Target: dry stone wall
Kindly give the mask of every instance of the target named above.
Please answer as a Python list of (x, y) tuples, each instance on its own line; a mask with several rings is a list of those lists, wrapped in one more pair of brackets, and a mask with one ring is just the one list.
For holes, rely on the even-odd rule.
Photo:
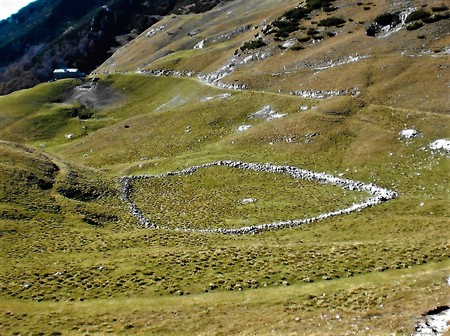
[[(129, 204), (131, 212), (137, 219), (142, 226), (146, 228), (170, 230), (188, 232), (200, 232), (238, 235), (259, 233), (265, 231), (293, 227), (314, 222), (325, 219), (362, 210), (389, 201), (399, 195), (394, 191), (374, 185), (348, 179), (339, 178), (326, 173), (320, 173), (302, 169), (291, 166), (281, 166), (269, 164), (250, 163), (231, 161), (227, 160), (225, 161), (218, 161), (190, 167), (183, 170), (154, 175), (134, 175), (121, 177), (122, 191), (123, 199)], [(282, 174), (287, 174), (295, 178), (308, 180), (323, 184), (328, 184), (336, 186), (346, 190), (361, 191), (367, 192), (370, 196), (364, 202), (355, 204), (343, 209), (340, 209), (313, 217), (304, 219), (281, 221), (238, 228), (208, 228), (204, 229), (186, 228), (179, 228), (173, 229), (151, 222), (141, 211), (133, 199), (133, 182), (140, 179), (157, 178), (161, 178), (169, 176), (179, 176), (190, 175), (201, 169), (206, 169), (213, 166), (223, 166), (236, 169), (252, 170), (256, 172), (264, 172)]]

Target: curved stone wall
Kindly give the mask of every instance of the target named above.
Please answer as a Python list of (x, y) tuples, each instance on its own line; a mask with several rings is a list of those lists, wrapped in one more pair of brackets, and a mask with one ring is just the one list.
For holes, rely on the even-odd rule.
[[(291, 166), (281, 166), (268, 164), (250, 163), (226, 160), (190, 167), (180, 171), (170, 172), (154, 175), (134, 175), (121, 177), (123, 199), (130, 205), (131, 212), (138, 220), (143, 227), (149, 228), (188, 232), (203, 232), (238, 235), (259, 233), (265, 231), (293, 227), (357, 211), (386, 202), (398, 196), (398, 194), (394, 191), (374, 185), (348, 179), (339, 178), (326, 173), (320, 173), (302, 169)], [(263, 172), (283, 174), (288, 174), (294, 178), (306, 180), (324, 184), (329, 184), (347, 190), (367, 192), (371, 196), (361, 203), (354, 204), (346, 208), (340, 209), (309, 218), (294, 220), (281, 221), (238, 228), (207, 228), (203, 229), (187, 228), (179, 228), (173, 229), (153, 223), (148, 219), (144, 215), (132, 198), (133, 186), (133, 181), (142, 179), (189, 175), (194, 173), (200, 169), (211, 167), (212, 166), (225, 166), (230, 168), (239, 169), (252, 170), (258, 172)]]

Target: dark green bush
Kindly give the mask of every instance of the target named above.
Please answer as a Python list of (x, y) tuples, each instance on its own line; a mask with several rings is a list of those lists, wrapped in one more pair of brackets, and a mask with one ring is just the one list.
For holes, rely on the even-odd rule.
[(434, 12), (440, 12), (445, 11), (449, 9), (449, 7), (443, 4), (439, 6), (435, 6), (431, 7), (431, 10)]
[(309, 36), (303, 36), (296, 39), (300, 42), (307, 42), (312, 38)]
[(421, 22), (415, 22), (413, 23), (409, 25), (408, 25), (406, 29), (409, 31), (417, 30), (417, 29), (421, 28), (424, 24)]
[(437, 22), (441, 20), (441, 17), (438, 15), (434, 15), (427, 17), (423, 19), (422, 20), (423, 23), (432, 23)]
[(287, 18), (289, 20), (300, 20), (304, 18), (309, 15), (310, 12), (311, 11), (303, 7), (299, 7), (286, 11), (283, 16)]
[(399, 22), (399, 18), (397, 13), (386, 13), (379, 15), (375, 18), (375, 22), (382, 26), (385, 26), (393, 24), (393, 23), (396, 24)]
[(330, 17), (320, 21), (318, 24), (318, 26), (322, 26), (326, 27), (337, 26), (345, 23), (346, 21), (345, 19), (336, 17)]
[(278, 29), (274, 36), (278, 37), (287, 38), (289, 35), (291, 33), (299, 30), (299, 25), (297, 22), (281, 20), (277, 20), (273, 22), (273, 26), (277, 27)]
[(297, 45), (290, 48), (292, 51), (299, 51), (304, 49), (305, 48), (299, 45)]
[(422, 9), (420, 9), (418, 10), (413, 12), (406, 17), (405, 23), (409, 23), (411, 22), (420, 20), (428, 17), (432, 14)]
[(331, 7), (332, 2), (334, 2), (334, 0), (307, 0), (306, 3), (306, 7), (310, 9), (311, 10), (329, 7)]
[(260, 37), (259, 39), (245, 42), (243, 46), (241, 47), (240, 48), (241, 51), (257, 49), (267, 45), (266, 41), (265, 43)]
[(441, 20), (445, 19), (449, 19), (450, 17), (450, 12), (446, 12), (446, 13), (439, 14), (435, 14), (435, 16), (440, 18)]
[(309, 36), (313, 36), (318, 34), (321, 33), (317, 30), (313, 28), (309, 28), (307, 32), (307, 33)]
[(278, 28), (281, 29), (288, 28), (294, 26), (298, 26), (298, 23), (292, 22), (293, 21), (279, 20), (275, 20), (272, 24), (273, 26)]

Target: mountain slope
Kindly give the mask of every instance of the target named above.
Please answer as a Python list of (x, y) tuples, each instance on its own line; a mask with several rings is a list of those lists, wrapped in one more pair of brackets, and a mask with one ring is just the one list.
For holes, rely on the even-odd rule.
[(53, 69), (59, 67), (76, 67), (88, 73), (104, 61), (110, 54), (110, 49), (124, 44), (158, 20), (161, 16), (173, 12), (199, 12), (211, 9), (221, 1), (216, 0), (198, 1), (163, 1), (159, 0), (145, 1), (101, 0), (90, 1), (84, 0), (75, 2), (64, 0), (38, 0), (33, 2), (8, 19), (0, 22), (0, 89), (0, 94), (5, 94), (18, 89), (30, 87), (40, 82), (51, 79)]
[[(299, 8), (296, 1), (235, 0), (198, 14), (170, 14), (119, 50), (87, 78), (45, 83), (0, 97), (0, 323), (5, 334), (42, 334), (183, 335), (190, 334), (363, 335), (420, 334), (425, 320), (449, 309), (449, 173), (450, 145), (447, 62), (448, 31), (445, 6), (436, 1), (423, 7), (420, 1), (356, 4), (349, 1), (304, 1)], [(418, 22), (424, 25), (414, 31), (405, 28)], [(374, 202), (372, 190), (383, 191)], [(421, 9), (434, 14), (424, 17)]]
[[(34, 96), (35, 107), (1, 130), (1, 136), (36, 147), (48, 157), (41, 160), (39, 154), (24, 166), (38, 178), (23, 181), (7, 174), (18, 169), (8, 158), (3, 163), (1, 186), (28, 194), (17, 201), (3, 193), (0, 225), (3, 240), (0, 282), (3, 289), (0, 319), (8, 332), (84, 332), (118, 333), (125, 329), (132, 334), (182, 334), (188, 331), (269, 332), (266, 323), (278, 325), (278, 334), (344, 333), (348, 330), (363, 331), (367, 326), (378, 333), (411, 332), (416, 318), (433, 307), (448, 304), (448, 288), (445, 278), (448, 274), (448, 152), (428, 148), (434, 140), (448, 137), (448, 115), (382, 106), (349, 97), (310, 100), (285, 94), (250, 91), (226, 91), (202, 84), (193, 79), (152, 77), (141, 75), (109, 75), (99, 77), (98, 84), (122, 91), (123, 99), (111, 105), (93, 109), (89, 119), (64, 113), (52, 132), (41, 132), (36, 119), (52, 106), (68, 109), (70, 105), (60, 97), (70, 97), (76, 81), (63, 81), (45, 84), (0, 98), (0, 112), (13, 102), (19, 105)], [(158, 174), (224, 159), (228, 160), (289, 165), (384, 186), (400, 193), (399, 198), (379, 206), (294, 228), (236, 237), (209, 233), (146, 229), (133, 217), (122, 197), (118, 177), (125, 175)], [(318, 185), (294, 191), (293, 181), (277, 175), (249, 174), (224, 169), (207, 171), (180, 179), (163, 177), (152, 182), (163, 186), (162, 190), (144, 180), (135, 184), (132, 196), (145, 214), (159, 225), (187, 225), (191, 227), (223, 227), (222, 219), (232, 219), (224, 227), (233, 227), (241, 223), (260, 224), (258, 218), (287, 219), (286, 214), (318, 215), (324, 206), (334, 209), (347, 201), (357, 201), (358, 194), (346, 193), (337, 200)], [(47, 163), (54, 162), (63, 171), (51, 189), (42, 190), (37, 182)], [(167, 314), (166, 305), (183, 313), (184, 326), (168, 324), (156, 318)], [(234, 323), (217, 321), (212, 314), (203, 315), (206, 308), (233, 317)], [(409, 139), (400, 137), (406, 125), (420, 130), (421, 136)], [(247, 309), (236, 315), (236, 302), (245, 300)], [(267, 105), (283, 117), (270, 120)], [(6, 148), (19, 148), (15, 157), (22, 157), (22, 147), (9, 143)], [(43, 204), (59, 205), (58, 211), (47, 211)], [(322, 325), (324, 315), (342, 317), (327, 320), (326, 329)], [(299, 326), (297, 318), (309, 321), (307, 328)], [(42, 318), (59, 323), (42, 326)], [(39, 207), (40, 211), (29, 210), (30, 204)], [(33, 310), (35, 301), (40, 302), (39, 310)], [(133, 314), (122, 309), (133, 306)], [(63, 318), (70, 312), (72, 319)], [(241, 203), (251, 198), (253, 203)]]
[[(151, 70), (161, 69), (201, 75), (205, 81), (218, 85), (238, 84), (252, 89), (289, 92), (305, 96), (320, 96), (320, 91), (355, 91), (369, 99), (376, 97), (380, 103), (402, 107), (448, 112), (449, 99), (446, 75), (448, 70), (445, 64), (449, 54), (448, 46), (450, 42), (449, 9), (436, 1), (422, 7), (420, 1), (393, 3), (385, 0), (374, 5), (352, 5), (345, 1), (333, 1), (332, 11), (326, 8), (308, 9), (308, 1), (301, 6), (308, 13), (299, 19), (288, 19), (298, 2), (286, 1), (276, 5), (268, 1), (235, 1), (206, 13), (173, 18), (167, 17), (150, 28), (126, 47), (121, 48), (95, 72)], [(387, 13), (398, 13), (399, 22), (389, 22), (375, 37), (368, 33), (370, 27)], [(426, 11), (434, 20), (428, 19), (418, 30), (410, 30), (418, 21), (405, 22), (414, 19), (415, 12)], [(279, 22), (290, 23), (292, 32), (280, 36)], [(420, 89), (425, 82), (429, 90)]]

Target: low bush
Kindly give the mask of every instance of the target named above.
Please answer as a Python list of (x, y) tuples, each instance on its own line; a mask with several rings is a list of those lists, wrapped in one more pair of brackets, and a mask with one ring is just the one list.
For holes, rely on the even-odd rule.
[(300, 20), (304, 18), (309, 15), (310, 11), (307, 9), (303, 7), (296, 7), (298, 8), (291, 9), (284, 13), (284, 17), (285, 17), (289, 20)]
[(422, 20), (423, 23), (432, 23), (437, 22), (441, 20), (441, 17), (438, 15), (434, 15), (427, 17), (423, 19)]
[(313, 28), (309, 28), (307, 32), (307, 35), (312, 36), (319, 34), (321, 33), (317, 30)]
[(346, 21), (345, 19), (336, 17), (330, 17), (320, 21), (318, 24), (318, 26), (322, 26), (326, 27), (337, 26), (344, 24)]
[(243, 46), (241, 47), (240, 48), (241, 51), (257, 49), (267, 45), (266, 41), (265, 43), (260, 37), (259, 39), (245, 42)]
[(303, 37), (299, 37), (296, 39), (300, 42), (307, 42), (312, 38), (309, 36), (301, 36)]
[(399, 23), (399, 17), (398, 13), (385, 13), (380, 15), (379, 15), (375, 18), (375, 22), (380, 25), (383, 26), (391, 25), (395, 25)]
[(450, 8), (446, 5), (443, 4), (439, 6), (435, 6), (431, 7), (431, 10), (434, 12), (440, 12), (448, 10)]
[(431, 13), (428, 12), (422, 9), (420, 9), (413, 12), (406, 17), (405, 23), (409, 23), (415, 21), (421, 20), (427, 18), (431, 16)]
[(334, 2), (334, 0), (307, 0), (306, 3), (306, 7), (310, 9), (311, 10), (323, 8), (331, 8), (332, 6), (332, 2)]
[(417, 30), (417, 29), (421, 28), (424, 24), (421, 22), (415, 22), (413, 23), (409, 25), (408, 25), (406, 29), (409, 31)]
[(296, 45), (292, 47), (291, 46), (290, 50), (295, 51), (299, 51), (304, 49), (304, 47), (300, 45)]
[[(289, 21), (288, 24), (279, 25), (278, 28), (279, 28), (275, 34), (276, 37), (286, 38), (290, 36), (288, 35), (293, 32), (298, 31), (300, 28), (298, 23)], [(280, 21), (283, 22), (287, 22), (285, 21)]]

